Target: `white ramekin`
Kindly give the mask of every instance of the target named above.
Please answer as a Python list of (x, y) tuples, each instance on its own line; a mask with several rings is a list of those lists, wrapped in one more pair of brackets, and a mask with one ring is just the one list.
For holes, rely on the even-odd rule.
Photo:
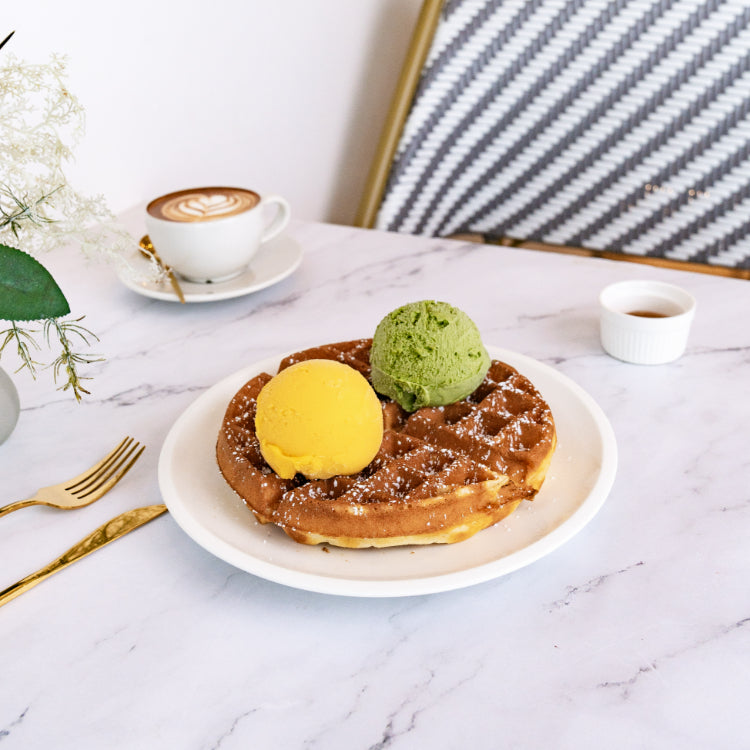
[[(602, 346), (608, 354), (623, 361), (640, 364), (662, 364), (676, 360), (684, 353), (697, 302), (688, 292), (674, 285), (661, 282), (635, 280), (615, 283), (606, 287), (600, 294), (601, 313), (600, 328)], [(648, 311), (661, 314), (667, 317), (641, 317), (633, 315), (634, 311)]]

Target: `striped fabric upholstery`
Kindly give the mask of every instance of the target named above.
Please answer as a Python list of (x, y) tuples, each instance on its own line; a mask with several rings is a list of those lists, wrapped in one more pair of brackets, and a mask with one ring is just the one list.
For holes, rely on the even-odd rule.
[(491, 239), (504, 237), (750, 269), (750, 2), (701, 0), (447, 0), (397, 150), (375, 226), (383, 229), (434, 236), (477, 232)]

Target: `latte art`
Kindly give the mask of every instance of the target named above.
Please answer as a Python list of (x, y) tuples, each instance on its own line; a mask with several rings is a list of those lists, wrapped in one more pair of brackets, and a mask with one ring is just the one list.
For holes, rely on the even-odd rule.
[(255, 192), (237, 188), (201, 188), (190, 190), (184, 190), (164, 196), (153, 201), (147, 208), (148, 213), (157, 218), (169, 221), (182, 222), (201, 222), (224, 218), (238, 214), (253, 208), (259, 203), (260, 198)]

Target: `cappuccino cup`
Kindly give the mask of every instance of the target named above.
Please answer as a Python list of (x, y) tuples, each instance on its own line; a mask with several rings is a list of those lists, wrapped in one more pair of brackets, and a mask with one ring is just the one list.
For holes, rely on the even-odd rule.
[(245, 270), (261, 245), (279, 234), (288, 224), (291, 213), (289, 205), (285, 199), (276, 195), (261, 196), (252, 190), (232, 187), (204, 187), (177, 191), (155, 198), (147, 205), (145, 221), (151, 242), (164, 263), (185, 280), (196, 282), (222, 282), (237, 276)]

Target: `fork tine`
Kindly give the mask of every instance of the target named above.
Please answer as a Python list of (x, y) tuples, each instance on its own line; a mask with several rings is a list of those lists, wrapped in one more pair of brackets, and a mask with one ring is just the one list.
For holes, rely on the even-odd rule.
[(134, 442), (124, 453), (119, 451), (95, 473), (90, 475), (89, 479), (85, 483), (81, 483), (68, 490), (73, 494), (78, 497), (82, 498), (86, 497), (103, 482), (107, 480), (134, 452), (139, 446), (139, 442)]
[(128, 436), (121, 441), (118, 445), (98, 462), (77, 476), (69, 480), (65, 485), (66, 491), (77, 492), (80, 486), (96, 478), (110, 466), (113, 462), (118, 460), (119, 456), (131, 446), (134, 441), (134, 438)]
[[(146, 446), (142, 446), (133, 454), (139, 443), (136, 444), (105, 477), (102, 477), (101, 483), (87, 490), (83, 495), (85, 497), (92, 502), (102, 496), (120, 481), (135, 463), (144, 451)], [(118, 473), (114, 474), (115, 470)]]

